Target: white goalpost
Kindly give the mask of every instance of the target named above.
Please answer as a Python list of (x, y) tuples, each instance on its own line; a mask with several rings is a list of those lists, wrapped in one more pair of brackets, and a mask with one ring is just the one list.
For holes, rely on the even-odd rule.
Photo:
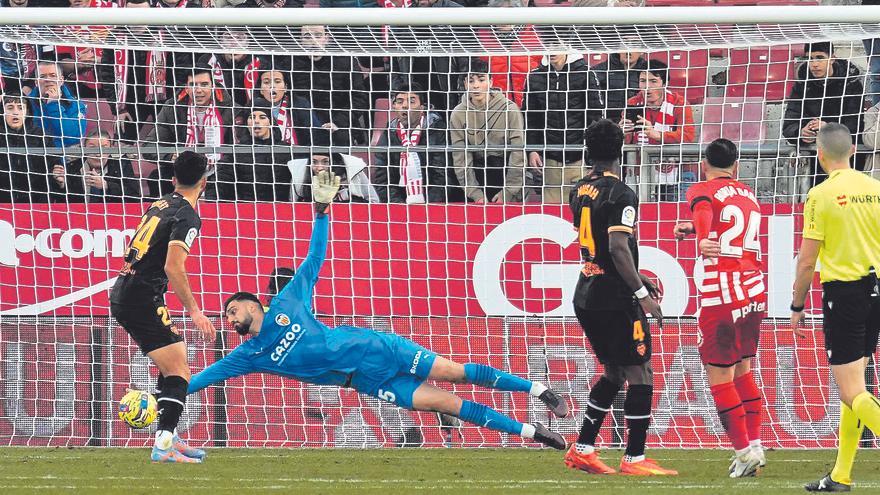
[[(773, 448), (822, 448), (835, 446), (839, 402), (828, 372), (821, 334), (797, 343), (786, 323), (805, 193), (816, 177), (814, 149), (799, 133), (804, 119), (821, 118), (852, 124), (859, 168), (873, 174), (880, 110), (870, 59), (874, 39), (880, 58), (880, 6), (644, 7), (640, 8), (378, 9), (0, 9), (0, 98), (3, 102), (0, 152), (0, 445), (144, 446), (151, 432), (131, 430), (116, 418), (117, 403), (127, 388), (152, 389), (156, 371), (109, 314), (108, 294), (141, 213), (168, 181), (163, 168), (184, 148), (210, 154), (213, 188), (197, 208), (204, 224), (188, 268), (195, 295), (222, 335), (214, 345), (200, 342), (173, 295), (167, 297), (172, 316), (187, 337), (193, 372), (213, 363), (242, 342), (220, 315), (223, 298), (241, 289), (269, 297), (271, 273), (298, 266), (307, 253), (311, 228), (310, 173), (319, 161), (346, 176), (345, 196), (332, 209), (330, 245), (313, 306), (329, 326), (345, 324), (396, 332), (458, 362), (482, 362), (549, 384), (571, 399), (572, 417), (552, 419), (537, 401), (460, 385), (455, 392), (527, 422), (540, 420), (570, 438), (577, 434), (590, 385), (602, 370), (572, 313), (571, 298), (581, 265), (570, 213), (549, 170), (584, 161), (583, 129), (602, 116), (620, 121), (641, 93), (637, 74), (651, 61), (664, 62), (664, 90), (677, 109), (660, 139), (634, 132), (623, 149), (626, 182), (640, 194), (640, 268), (658, 280), (664, 292), (664, 328), (653, 327), (655, 396), (648, 447), (713, 448), (726, 444), (698, 355), (696, 280), (700, 277), (694, 241), (675, 242), (671, 228), (689, 215), (684, 192), (700, 178), (701, 149), (713, 139), (726, 136), (741, 148), (741, 179), (755, 189), (766, 219), (759, 234), (770, 302), (755, 370), (765, 399), (763, 445)], [(350, 391), (254, 374), (190, 395), (180, 428), (194, 445), (248, 447), (533, 446), (487, 430), (447, 425), (434, 414), (409, 412)], [(203, 85), (220, 121), (210, 130), (190, 124), (197, 96), (196, 74), (207, 66), (212, 74)], [(499, 106), (468, 111), (469, 75), (484, 65)], [(432, 126), (431, 138), (405, 145), (396, 126), (413, 115)], [(602, 445), (620, 445), (625, 423), (617, 403), (601, 434)], [(426, 193), (411, 194), (403, 172), (417, 154)], [(820, 78), (808, 67), (812, 49), (828, 50), (833, 60)], [(812, 321), (818, 328), (822, 301), (816, 285), (811, 295)], [(418, 95), (416, 107), (395, 97), (402, 91)], [(482, 183), (471, 183), (470, 167), (479, 168)], [(879, 384), (873, 367), (869, 386)]]

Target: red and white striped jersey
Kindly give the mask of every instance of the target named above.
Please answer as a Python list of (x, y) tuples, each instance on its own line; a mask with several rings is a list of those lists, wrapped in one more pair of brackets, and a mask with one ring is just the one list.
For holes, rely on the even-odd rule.
[(692, 211), (703, 201), (709, 202), (712, 209), (712, 221), (708, 239), (720, 242), (722, 252), (718, 258), (703, 259), (704, 276), (697, 286), (700, 295), (701, 307), (707, 307), (741, 303), (765, 292), (761, 262), (761, 248), (758, 236), (761, 226), (761, 216), (760, 207), (752, 190), (747, 186), (731, 178), (718, 178), (692, 185), (687, 192), (687, 199)]

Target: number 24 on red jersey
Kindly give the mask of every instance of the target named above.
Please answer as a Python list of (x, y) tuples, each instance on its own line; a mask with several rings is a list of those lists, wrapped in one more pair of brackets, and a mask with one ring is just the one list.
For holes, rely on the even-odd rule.
[[(687, 192), (687, 199), (692, 210), (701, 202), (708, 201), (712, 209), (712, 220), (709, 239), (716, 240), (720, 243), (721, 254), (713, 271), (726, 272), (740, 272), (761, 271), (761, 247), (759, 239), (761, 224), (761, 216), (760, 207), (752, 190), (747, 186), (733, 179), (727, 178), (718, 178), (692, 185)], [(707, 263), (707, 269), (716, 263)]]

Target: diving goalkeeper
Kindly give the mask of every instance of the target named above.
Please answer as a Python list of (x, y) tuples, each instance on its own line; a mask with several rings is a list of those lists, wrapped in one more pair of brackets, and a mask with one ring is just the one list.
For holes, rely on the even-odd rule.
[(323, 171), (312, 181), (316, 215), (308, 254), (292, 280), (272, 301), (267, 312), (255, 294), (237, 291), (224, 302), (224, 314), (239, 334), (253, 336), (222, 359), (192, 377), (187, 392), (192, 394), (212, 384), (234, 377), (255, 372), (274, 374), (313, 384), (350, 387), (362, 394), (378, 398), (407, 409), (445, 413), (483, 427), (524, 437), (561, 450), (566, 448), (565, 438), (538, 423), (523, 424), (484, 405), (463, 399), (426, 381), (474, 384), (499, 390), (528, 393), (538, 398), (559, 418), (568, 415), (568, 405), (562, 397), (545, 386), (482, 364), (459, 364), (441, 357), (412, 341), (393, 334), (349, 326), (341, 326), (331, 329), (316, 319), (312, 311), (312, 295), (326, 251), (329, 225), (327, 209), (338, 191), (340, 179), (331, 172)]

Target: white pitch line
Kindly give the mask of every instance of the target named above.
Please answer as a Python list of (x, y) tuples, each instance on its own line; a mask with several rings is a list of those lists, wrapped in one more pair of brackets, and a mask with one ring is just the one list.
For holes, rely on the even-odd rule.
[[(262, 482), (285, 483), (288, 485), (278, 485), (289, 488), (291, 484), (339, 484), (381, 487), (391, 484), (396, 485), (427, 487), (431, 486), (444, 487), (455, 486), (490, 485), (494, 488), (508, 488), (535, 486), (539, 485), (570, 486), (609, 485), (609, 479), (585, 479), (581, 480), (543, 479), (513, 481), (506, 479), (437, 479), (420, 481), (413, 479), (345, 479), (333, 478), (301, 477), (299, 478), (276, 478), (269, 480), (262, 478), (232, 478), (224, 480), (243, 483)], [(736, 485), (740, 487), (769, 488), (801, 488), (800, 484), (793, 481), (758, 479), (754, 480), (744, 480)], [(66, 483), (73, 481), (99, 481), (156, 481), (155, 476), (114, 476), (73, 478), (65, 476), (62, 480)], [(677, 489), (689, 489), (730, 488), (725, 484), (673, 484), (658, 480), (642, 480), (638, 484), (661, 486), (668, 485)], [(24, 481), (29, 480), (40, 480), (45, 481), (56, 477), (50, 476), (0, 476), (0, 479)], [(211, 481), (216, 479), (207, 477), (182, 477), (162, 477), (170, 481)], [(880, 482), (863, 482), (856, 485), (860, 488), (880, 488)], [(215, 490), (238, 489), (234, 487), (211, 486)], [(68, 488), (68, 485), (51, 485), (57, 488)], [(14, 487), (18, 485), (0, 485), (0, 487)]]

